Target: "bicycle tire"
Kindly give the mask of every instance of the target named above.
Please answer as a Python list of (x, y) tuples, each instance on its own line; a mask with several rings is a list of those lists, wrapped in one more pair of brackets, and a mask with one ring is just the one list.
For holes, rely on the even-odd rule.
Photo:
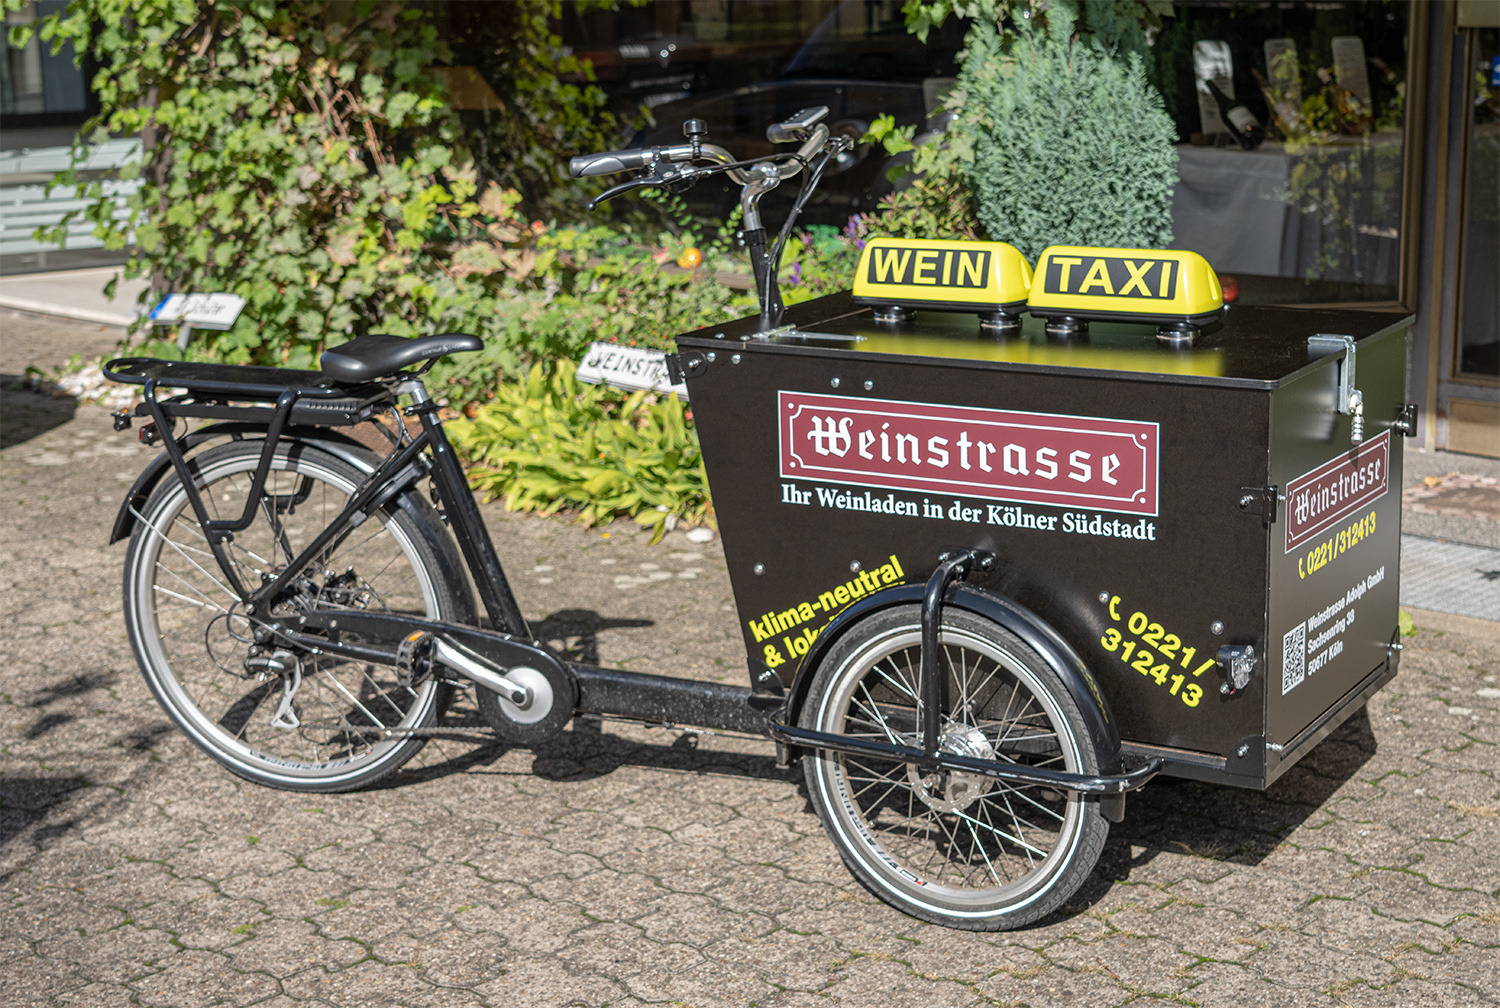
[[(268, 676), (245, 667), (253, 630), (208, 548), (181, 481), (173, 471), (163, 479), (140, 512), (125, 560), (123, 592), (127, 630), (141, 671), (156, 700), (178, 728), (198, 747), (237, 776), (272, 788), (310, 792), (339, 792), (367, 786), (397, 770), (420, 750), (427, 739), (401, 733), (434, 725), (449, 699), (447, 686), (436, 678), (403, 685), (394, 667), (293, 652), (295, 670)], [(380, 507), (306, 572), (298, 594), (305, 601), (442, 620), (464, 618), (467, 584), (458, 579), (453, 546), (426, 502), (409, 489)], [(235, 534), (228, 550), (245, 587), (257, 587), (331, 521), (366, 474), (346, 461), (304, 443), (292, 441), (278, 445), (250, 528)], [(252, 439), (221, 444), (193, 457), (188, 466), (212, 520), (240, 516), (264, 443)]]
[[(1109, 829), (1095, 802), (1048, 788), (1003, 782), (975, 774), (925, 775), (914, 765), (859, 755), (814, 751), (803, 758), (809, 794), (827, 832), (853, 874), (878, 897), (914, 917), (953, 928), (982, 931), (1016, 929), (1048, 915), (1076, 892), (1096, 865)], [(943, 750), (971, 757), (1009, 760), (1087, 774), (1098, 773), (1096, 750), (1077, 706), (1056, 675), (1035, 651), (1000, 626), (965, 611), (947, 610), (940, 638), (949, 670), (948, 709), (943, 712)], [(805, 728), (919, 747), (918, 680), (922, 650), (920, 609), (905, 605), (877, 613), (851, 628), (834, 646), (816, 674), (800, 719)]]

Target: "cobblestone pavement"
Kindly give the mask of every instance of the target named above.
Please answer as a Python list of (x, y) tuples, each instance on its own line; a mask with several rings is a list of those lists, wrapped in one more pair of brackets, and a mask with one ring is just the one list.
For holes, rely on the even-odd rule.
[[(23, 413), (31, 425), (0, 453), (0, 628), (9, 660), (0, 693), (0, 986), (8, 1006), (233, 1005), (301, 1006), (810, 1005), (894, 1006), (1195, 1004), (1213, 1006), (1456, 1006), (1500, 1004), (1500, 624), (1420, 612), (1397, 680), (1264, 794), (1161, 779), (1132, 799), (1094, 877), (1067, 911), (1022, 932), (979, 936), (923, 925), (876, 902), (844, 870), (795, 781), (776, 769), (767, 743), (616, 725), (578, 728), (532, 752), (452, 738), (434, 744), (384, 787), (350, 795), (308, 796), (265, 790), (229, 777), (170, 728), (137, 675), (120, 620), (118, 578), (123, 548), (103, 545), (120, 496), (147, 456), (131, 436), (112, 433), (104, 410), (4, 392), (5, 430)], [(550, 637), (606, 664), (737, 682), (743, 674), (724, 565), (715, 546), (691, 546), (676, 532), (656, 547), (619, 525), (607, 535), (486, 509), (528, 615)]]

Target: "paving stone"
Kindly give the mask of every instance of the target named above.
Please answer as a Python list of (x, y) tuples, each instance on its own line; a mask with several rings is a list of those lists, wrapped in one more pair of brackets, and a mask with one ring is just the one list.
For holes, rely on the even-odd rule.
[[(1264, 1008), (1500, 1005), (1500, 694), (1500, 624), (1420, 613), (1397, 679), (1266, 793), (1163, 779), (1130, 798), (1125, 822), (1114, 827), (1098, 872), (1065, 910), (1014, 934), (947, 931), (897, 914), (854, 881), (814, 817), (796, 775), (778, 771), (767, 743), (618, 724), (578, 725), (536, 750), (443, 739), (381, 787), (349, 795), (290, 794), (254, 786), (225, 772), (178, 734), (147, 693), (124, 636), (116, 584), (124, 548), (104, 546), (124, 482), (153, 453), (133, 446), (118, 455), (93, 450), (114, 436), (104, 410), (83, 405), (0, 452), (0, 630), (9, 660), (0, 699), (0, 982), (5, 1007), (244, 1004), (344, 1008), (605, 1005), (781, 1006), (1108, 1005), (1169, 1003)], [(673, 533), (656, 548), (628, 527), (592, 531), (484, 507), (528, 617), (603, 664), (738, 683), (743, 670), (722, 553)], [(646, 562), (674, 575), (621, 592), (613, 578)]]
[(487, 1004), (533, 1008), (582, 1008), (640, 1002), (629, 998), (622, 982), (602, 975), (576, 972), (563, 962), (553, 958), (526, 958), (506, 961), (504, 976), (477, 986), (473, 989)]
[(275, 978), (262, 973), (238, 971), (234, 968), (229, 957), (220, 953), (187, 949), (152, 964), (158, 968), (149, 975), (128, 985), (128, 989), (146, 1004), (249, 1005), (281, 993), (281, 986)]
[(975, 990), (995, 1003), (1034, 1006), (1088, 1005), (1103, 1008), (1123, 1005), (1140, 998), (1137, 992), (1127, 989), (1101, 969), (1075, 971), (1054, 965), (1039, 973), (1022, 976), (995, 975), (974, 984)]

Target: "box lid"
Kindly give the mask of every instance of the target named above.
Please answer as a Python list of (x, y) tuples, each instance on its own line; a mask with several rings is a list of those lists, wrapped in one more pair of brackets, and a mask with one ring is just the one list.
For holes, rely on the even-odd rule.
[(846, 291), (788, 307), (783, 327), (761, 336), (754, 316), (698, 330), (679, 337), (680, 346), (709, 349), (731, 342), (739, 353), (759, 351), (820, 356), (849, 354), (926, 365), (951, 366), (958, 364), (975, 368), (1249, 388), (1276, 388), (1317, 363), (1328, 351), (1308, 349), (1308, 337), (1320, 334), (1347, 335), (1362, 343), (1409, 327), (1415, 316), (1383, 311), (1287, 307), (1231, 307), (1220, 325), (1206, 328), (1189, 347), (1159, 342), (1154, 325), (1091, 322), (1086, 338), (1062, 341), (1048, 337), (1043, 319), (1025, 315), (1015, 333), (1001, 338), (982, 332), (977, 316), (918, 310), (909, 320), (895, 323), (876, 322), (870, 309), (859, 306)]

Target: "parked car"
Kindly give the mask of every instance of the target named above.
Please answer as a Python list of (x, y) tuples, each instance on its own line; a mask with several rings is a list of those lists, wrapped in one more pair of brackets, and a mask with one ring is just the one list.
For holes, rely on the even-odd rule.
[[(833, 131), (859, 140), (878, 116), (889, 113), (899, 126), (916, 125), (919, 133), (934, 126), (928, 120), (956, 71), (956, 59), (966, 24), (952, 17), (922, 43), (903, 29), (851, 33), (851, 18), (865, 18), (868, 5), (845, 0), (812, 31), (774, 79), (688, 97), (654, 106), (655, 125), (639, 132), (629, 146), (681, 143), (681, 123), (693, 117), (707, 122), (710, 139), (752, 158), (772, 153), (764, 129), (803, 108), (822, 105), (830, 109), (828, 121)], [(830, 167), (805, 217), (808, 222), (842, 224), (851, 214), (870, 207), (892, 188), (885, 174), (891, 163), (881, 150), (861, 143)], [(719, 217), (735, 202), (735, 188), (727, 181), (722, 184), (699, 183), (686, 197), (691, 211)], [(794, 199), (800, 186), (793, 182), (765, 197), (768, 207)]]

